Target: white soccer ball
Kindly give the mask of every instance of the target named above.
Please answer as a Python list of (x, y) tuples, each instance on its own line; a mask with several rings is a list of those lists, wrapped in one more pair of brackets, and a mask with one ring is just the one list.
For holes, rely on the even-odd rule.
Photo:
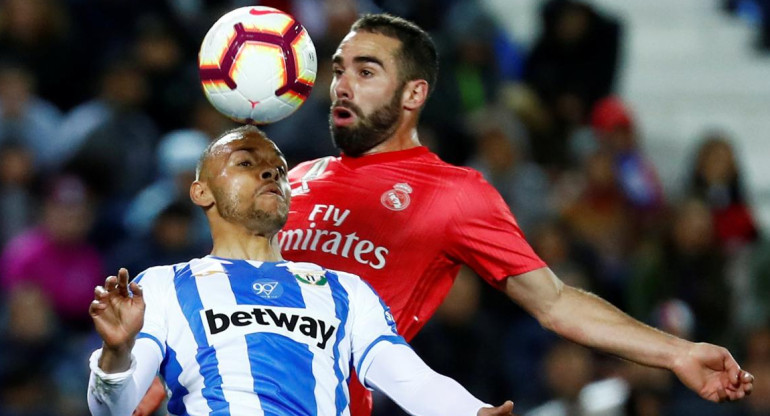
[(281, 120), (296, 111), (307, 99), (315, 82), (317, 66), (317, 58), (315, 48), (306, 30), (290, 15), (274, 8), (259, 6), (250, 6), (236, 9), (222, 16), (209, 30), (203, 40), (199, 53), (199, 73), (204, 93), (211, 104), (223, 114), (240, 123), (265, 124)]

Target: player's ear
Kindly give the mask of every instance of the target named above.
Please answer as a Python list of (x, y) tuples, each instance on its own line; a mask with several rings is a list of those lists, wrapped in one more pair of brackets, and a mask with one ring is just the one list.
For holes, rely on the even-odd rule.
[(213, 195), (210, 189), (206, 183), (196, 180), (191, 184), (190, 189), (190, 198), (194, 204), (204, 208), (208, 207), (214, 204), (214, 200)]
[(403, 94), (403, 105), (406, 109), (414, 111), (420, 109), (425, 103), (428, 97), (429, 85), (426, 80), (419, 79), (417, 80), (408, 81), (405, 86)]

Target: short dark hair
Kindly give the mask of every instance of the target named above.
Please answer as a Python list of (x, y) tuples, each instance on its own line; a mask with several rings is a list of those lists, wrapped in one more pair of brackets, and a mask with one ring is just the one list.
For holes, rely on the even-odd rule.
[(438, 59), (435, 45), (428, 33), (412, 22), (403, 18), (384, 13), (379, 14), (366, 14), (356, 21), (351, 27), (351, 31), (359, 31), (379, 34), (399, 40), (401, 45), (397, 55), (401, 73), (401, 80), (405, 82), (417, 79), (425, 79), (429, 85), (429, 94), (435, 88), (438, 72)]
[(266, 138), (265, 133), (255, 125), (246, 124), (235, 128), (230, 129), (222, 133), (208, 144), (202, 153), (196, 165), (195, 176), (196, 180), (201, 180), (200, 176), (202, 172), (204, 163), (208, 159), (215, 144), (222, 138), (233, 133), (238, 133), (242, 136), (244, 136), (248, 133), (254, 133)]

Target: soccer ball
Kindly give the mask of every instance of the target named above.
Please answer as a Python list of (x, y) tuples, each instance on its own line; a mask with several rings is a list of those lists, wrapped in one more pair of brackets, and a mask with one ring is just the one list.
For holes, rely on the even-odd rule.
[(296, 111), (309, 96), (316, 78), (317, 60), (315, 48), (307, 32), (292, 16), (274, 8), (259, 6), (250, 6), (236, 9), (222, 16), (209, 30), (203, 40), (199, 53), (199, 72), (203, 90), (208, 100), (219, 112), (240, 123), (265, 124), (281, 120)]

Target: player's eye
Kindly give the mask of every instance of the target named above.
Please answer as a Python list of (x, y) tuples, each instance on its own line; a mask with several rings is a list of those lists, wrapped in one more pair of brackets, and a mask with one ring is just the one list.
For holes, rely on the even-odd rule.
[(367, 69), (364, 69), (360, 71), (361, 76), (365, 77), (369, 77), (375, 74), (371, 71)]
[(249, 167), (253, 165), (251, 161), (247, 160), (245, 160), (238, 163), (238, 166)]
[(342, 69), (338, 67), (334, 67), (333, 70), (332, 70), (335, 77), (341, 76), (344, 71)]

